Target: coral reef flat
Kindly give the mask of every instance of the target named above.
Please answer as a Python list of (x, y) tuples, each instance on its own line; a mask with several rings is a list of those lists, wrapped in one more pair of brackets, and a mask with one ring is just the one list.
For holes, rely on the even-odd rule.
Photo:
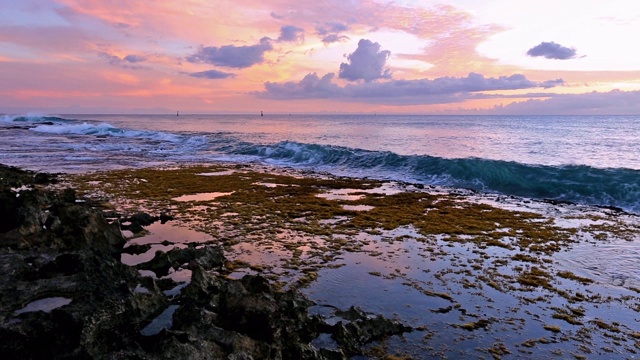
[[(58, 317), (72, 317), (77, 330), (94, 323), (89, 311), (76, 314), (76, 306), (110, 309), (112, 303), (122, 304), (100, 330), (115, 329), (110, 344), (80, 336), (72, 344), (51, 343), (51, 349), (65, 349), (63, 354), (105, 356), (105, 351), (118, 351), (125, 355), (192, 358), (241, 355), (253, 358), (434, 358), (484, 357), (503, 358), (634, 358), (640, 351), (640, 278), (635, 265), (640, 258), (640, 217), (617, 209), (544, 201), (407, 183), (345, 177), (258, 165), (220, 164), (163, 168), (143, 168), (58, 176), (55, 183), (34, 184), (35, 174), (26, 174), (28, 180), (7, 182), (2, 192), (10, 199), (25, 199), (32, 193), (55, 194), (39, 201), (41, 223), (63, 223), (61, 208), (80, 207), (103, 225), (96, 230), (84, 230), (84, 237), (105, 244), (100, 249), (65, 250), (50, 244), (20, 241), (50, 232), (35, 225), (26, 230), (24, 215), (16, 216), (11, 229), (3, 228), (3, 267), (17, 275), (5, 282), (2, 293), (17, 288), (34, 288), (55, 277), (66, 281), (64, 291), (29, 291), (18, 301), (3, 297), (2, 331), (14, 337), (3, 341), (1, 347), (22, 355), (30, 341), (24, 331), (42, 318), (55, 325)], [(108, 296), (93, 290), (81, 290), (93, 296), (80, 296), (70, 276), (62, 270), (43, 276), (50, 269), (66, 268), (66, 258), (75, 257), (75, 268), (89, 269), (84, 260), (100, 255), (118, 275), (106, 276)], [(15, 212), (8, 205), (2, 211), (9, 219)], [(95, 233), (116, 235), (103, 239), (87, 235)], [(48, 298), (49, 308), (44, 304), (29, 304)], [(48, 236), (57, 245), (59, 234)]]

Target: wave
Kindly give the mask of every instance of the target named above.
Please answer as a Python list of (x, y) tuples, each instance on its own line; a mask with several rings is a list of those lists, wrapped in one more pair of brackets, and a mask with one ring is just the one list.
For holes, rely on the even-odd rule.
[(85, 122), (78, 124), (67, 124), (63, 125), (57, 124), (52, 125), (50, 124), (35, 126), (29, 130), (42, 133), (57, 134), (91, 135), (105, 137), (111, 136), (116, 137), (139, 138), (139, 139), (154, 140), (162, 142), (177, 143), (185, 143), (194, 144), (201, 143), (205, 140), (205, 136), (187, 136), (158, 131), (138, 130), (124, 129), (113, 126), (107, 123), (95, 124), (91, 124)]
[(276, 165), (289, 166), (330, 172), (334, 174), (414, 182), (429, 185), (436, 185), (470, 189), (485, 192), (539, 199), (548, 199), (583, 204), (615, 207), (640, 214), (640, 170), (621, 168), (597, 168), (584, 165), (566, 165), (562, 166), (536, 165), (479, 158), (463, 158), (453, 159), (422, 155), (401, 155), (386, 151), (372, 151), (346, 147), (285, 141), (273, 144), (258, 144), (242, 140), (242, 134), (222, 133), (178, 133), (118, 128), (106, 123), (92, 123), (41, 115), (3, 116), (2, 121), (28, 121), (35, 124), (29, 131), (60, 135), (87, 135), (99, 138), (116, 137), (126, 141), (85, 141), (66, 143), (72, 151), (87, 151), (93, 153), (129, 155), (142, 154), (153, 157), (158, 161), (172, 161), (189, 163), (224, 160), (241, 162), (260, 161)]
[(21, 115), (4, 115), (0, 116), (0, 122), (9, 123), (15, 122), (22, 123), (64, 123), (69, 122), (74, 120), (66, 119), (61, 117), (32, 113)]
[(263, 145), (244, 148), (243, 153), (247, 155), (255, 155), (277, 164), (339, 170), (343, 172), (382, 178), (469, 189), (486, 192), (540, 199), (546, 199), (583, 204), (618, 207), (629, 211), (640, 212), (640, 170), (617, 168), (602, 169), (581, 165), (554, 166), (521, 164), (522, 163), (476, 158), (450, 159), (421, 155), (399, 155), (391, 152), (369, 151), (344, 147), (297, 143), (288, 141), (272, 145)]

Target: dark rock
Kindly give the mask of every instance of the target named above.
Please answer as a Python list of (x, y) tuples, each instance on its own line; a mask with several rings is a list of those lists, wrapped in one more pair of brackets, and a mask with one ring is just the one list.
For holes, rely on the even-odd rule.
[(395, 335), (399, 335), (405, 332), (411, 332), (413, 328), (405, 326), (400, 323), (385, 318), (380, 315), (374, 318), (359, 319), (345, 324), (342, 321), (335, 325), (335, 329), (332, 336), (349, 354), (358, 354), (362, 346), (368, 343)]
[[(153, 260), (137, 267), (152, 270), (159, 275), (184, 266), (192, 271), (191, 282), (176, 296), (170, 299), (162, 293), (179, 285), (170, 279), (142, 278), (134, 268), (126, 266), (118, 260), (125, 241), (116, 222), (109, 224), (100, 211), (85, 203), (75, 203), (75, 191), (53, 192), (34, 186), (34, 174), (0, 165), (0, 274), (0, 353), (3, 359), (146, 359), (150, 358), (203, 359), (343, 359), (360, 353), (366, 343), (409, 330), (400, 324), (381, 317), (371, 318), (355, 307), (340, 313), (350, 323), (331, 326), (317, 316), (308, 316), (307, 310), (313, 303), (297, 291), (279, 291), (263, 277), (246, 275), (242, 280), (232, 280), (207, 270), (223, 271), (224, 257), (222, 248), (217, 246), (190, 247), (158, 253)], [(316, 349), (309, 343), (318, 336), (319, 329), (332, 335), (340, 345), (338, 349)], [(168, 325), (160, 331), (141, 331), (166, 309), (173, 312)], [(128, 220), (145, 227), (158, 219), (140, 212)], [(30, 311), (28, 307), (36, 301), (49, 301), (51, 308)], [(126, 252), (146, 251), (146, 245), (128, 247)], [(28, 187), (17, 195), (11, 188)]]
[(141, 212), (135, 214), (129, 218), (129, 221), (137, 223), (142, 226), (146, 226), (150, 225), (156, 221), (158, 220), (158, 218), (152, 216), (147, 213)]
[(352, 306), (346, 311), (337, 310), (335, 313), (337, 317), (338, 316), (344, 319), (351, 321), (362, 320), (367, 319), (367, 316), (365, 312), (360, 309), (353, 306)]
[(151, 244), (132, 244), (128, 246), (123, 248), (121, 252), (124, 253), (134, 255), (142, 254), (146, 252), (151, 248)]
[(34, 179), (35, 184), (53, 184), (57, 183), (57, 179), (55, 175), (50, 174), (46, 173), (39, 173), (35, 174)]
[[(20, 225), (21, 221), (20, 215), (16, 210), (20, 208), (22, 199), (18, 198), (14, 192), (8, 189), (0, 191), (0, 233), (5, 233), (16, 228)], [(5, 246), (11, 244), (6, 244)]]
[(66, 202), (67, 203), (75, 203), (76, 201), (76, 192), (75, 190), (70, 188), (67, 188), (63, 190), (62, 197), (62, 201)]
[(221, 268), (224, 263), (224, 257), (222, 248), (218, 246), (205, 246), (201, 248), (190, 247), (183, 249), (173, 249), (167, 252), (157, 251), (155, 257), (150, 261), (137, 265), (138, 269), (153, 271), (158, 277), (166, 276), (172, 267), (175, 271), (184, 264), (187, 264), (194, 260), (201, 266), (207, 269), (211, 269), (215, 267)]
[(174, 216), (165, 212), (162, 212), (159, 218), (161, 222), (161, 224), (164, 224), (169, 221), (174, 219)]
[(106, 211), (102, 211), (102, 214), (105, 218), (110, 219), (118, 219), (122, 216), (120, 214), (115, 211), (111, 210), (104, 210)]
[(122, 220), (120, 225), (123, 230), (127, 230), (131, 231), (136, 234), (140, 233), (140, 232), (144, 231), (144, 226), (148, 226), (157, 221), (158, 221), (159, 217), (151, 216), (149, 213), (140, 212), (135, 214), (128, 218)]

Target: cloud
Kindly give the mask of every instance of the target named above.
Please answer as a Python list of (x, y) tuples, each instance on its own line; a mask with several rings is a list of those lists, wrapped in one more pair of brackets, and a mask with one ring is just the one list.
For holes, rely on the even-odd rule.
[(130, 63), (137, 63), (146, 61), (147, 59), (146, 57), (137, 55), (128, 55), (124, 57), (123, 60)]
[(283, 42), (300, 42), (304, 41), (304, 29), (292, 25), (288, 25), (282, 27), (280, 31), (280, 37), (276, 40)]
[(125, 68), (139, 69), (143, 67), (135, 65), (129, 65), (131, 64), (135, 64), (143, 62), (147, 60), (147, 58), (143, 56), (131, 54), (121, 58), (120, 56), (112, 55), (106, 52), (99, 52), (98, 56), (106, 60), (110, 65), (117, 66)]
[(268, 82), (265, 83), (265, 92), (258, 94), (263, 97), (275, 99), (303, 99), (320, 98), (320, 99), (341, 97), (345, 90), (332, 82), (335, 74), (331, 73), (325, 75), (320, 79), (316, 73), (312, 73), (307, 75), (299, 82), (295, 82), (291, 81), (282, 83)]
[(349, 63), (342, 63), (340, 66), (339, 77), (351, 81), (363, 80), (366, 82), (370, 82), (374, 80), (385, 78), (391, 78), (390, 69), (384, 69), (386, 61), (390, 55), (390, 51), (385, 50), (381, 52), (379, 43), (374, 43), (366, 39), (361, 39), (358, 44), (358, 48), (353, 53), (348, 56)]
[(316, 34), (322, 37), (323, 43), (327, 44), (342, 41), (350, 38), (346, 36), (339, 33), (349, 30), (349, 26), (345, 24), (338, 22), (327, 22), (322, 25), (316, 27)]
[(326, 44), (343, 41), (344, 40), (348, 40), (349, 38), (348, 36), (336, 34), (329, 34), (322, 38), (322, 42)]
[(227, 45), (220, 47), (201, 47), (199, 51), (195, 54), (191, 55), (186, 58), (190, 63), (204, 63), (233, 68), (247, 68), (264, 61), (264, 53), (273, 49), (271, 41), (268, 37), (263, 37), (258, 44), (249, 46), (241, 46)]
[(524, 75), (518, 74), (507, 76), (487, 78), (480, 74), (471, 73), (466, 77), (443, 77), (434, 79), (402, 80), (396, 80), (384, 82), (367, 82), (340, 86), (332, 82), (335, 74), (327, 74), (320, 78), (316, 73), (306, 75), (299, 83), (291, 81), (282, 83), (265, 82), (265, 91), (253, 94), (266, 98), (279, 100), (296, 99), (328, 99), (351, 100), (369, 103), (373, 102), (396, 105), (450, 103), (478, 97), (482, 91), (511, 90), (552, 87), (564, 83), (561, 79), (539, 82), (528, 80)]
[(236, 74), (228, 73), (227, 73), (213, 69), (209, 70), (199, 72), (191, 73), (187, 75), (198, 78), (213, 79), (223, 79), (236, 76), (234, 75)]
[(562, 114), (589, 115), (630, 115), (640, 113), (640, 91), (627, 91), (613, 90), (608, 92), (592, 92), (581, 94), (547, 94), (547, 99), (531, 99), (524, 101), (512, 103), (504, 106), (497, 106), (489, 111), (489, 113), (510, 115), (511, 114), (549, 115)]
[(554, 59), (563, 60), (575, 58), (577, 57), (576, 50), (572, 48), (568, 48), (554, 42), (543, 42), (538, 45), (528, 50), (526, 54), (532, 57), (538, 57), (542, 56), (548, 59)]
[(316, 27), (316, 33), (321, 36), (343, 32), (348, 30), (349, 29), (348, 25), (338, 22), (328, 22), (323, 25), (319, 26)]

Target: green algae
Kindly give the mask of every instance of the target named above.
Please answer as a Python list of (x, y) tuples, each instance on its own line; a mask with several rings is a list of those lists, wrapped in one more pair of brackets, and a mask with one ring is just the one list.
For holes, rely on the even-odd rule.
[[(435, 195), (420, 191), (403, 191), (387, 194), (370, 191), (385, 184), (377, 180), (318, 176), (299, 177), (295, 174), (259, 172), (248, 167), (214, 165), (159, 169), (154, 168), (122, 170), (74, 176), (67, 178), (81, 194), (117, 204), (126, 211), (139, 211), (141, 207), (149, 211), (174, 213), (177, 220), (197, 230), (211, 234), (227, 247), (241, 242), (262, 239), (283, 244), (290, 257), (286, 264), (289, 268), (297, 268), (300, 262), (329, 264), (341, 251), (354, 252), (361, 251), (364, 244), (349, 239), (361, 231), (374, 235), (405, 226), (411, 226), (426, 239), (433, 236), (441, 236), (453, 242), (473, 243), (481, 248), (494, 247), (546, 253), (558, 251), (564, 243), (570, 242), (570, 231), (554, 226), (551, 222), (534, 213), (509, 211), (483, 204), (467, 202), (459, 196), (447, 194)], [(332, 200), (321, 195), (336, 189), (351, 189), (356, 200)], [(222, 195), (208, 201), (175, 201), (181, 196), (214, 192)], [(369, 211), (354, 211), (343, 208), (345, 204), (370, 207)], [(284, 239), (285, 232), (297, 234), (298, 242)]]
[(587, 278), (578, 276), (573, 273), (569, 271), (561, 271), (557, 273), (557, 276), (567, 279), (570, 279), (581, 283), (585, 285), (588, 284), (595, 282), (591, 279)]
[[(172, 209), (186, 221), (202, 223), (195, 226), (215, 235), (217, 229), (211, 223), (220, 221), (224, 213), (235, 213), (233, 220), (229, 219), (227, 225), (241, 227), (247, 232), (277, 227), (287, 227), (307, 234), (328, 237), (336, 233), (349, 234), (358, 229), (372, 229), (390, 230), (412, 224), (423, 236), (444, 235), (452, 241), (474, 242), (480, 246), (494, 246), (510, 249), (514, 247), (547, 253), (559, 250), (563, 243), (569, 242), (570, 232), (556, 226), (534, 213), (508, 211), (487, 205), (464, 202), (455, 195), (433, 195), (423, 192), (404, 192), (388, 195), (357, 191), (361, 198), (347, 203), (374, 207), (368, 211), (349, 211), (342, 206), (346, 201), (330, 200), (317, 196), (328, 190), (345, 188), (366, 190), (378, 187), (383, 183), (377, 181), (347, 178), (298, 177), (284, 174), (266, 174), (239, 167), (229, 174), (228, 167), (216, 166), (196, 166), (174, 169), (148, 169), (126, 170), (81, 175), (70, 179), (81, 193), (103, 195), (106, 200), (128, 199), (131, 203), (142, 202), (152, 210)], [(185, 214), (193, 207), (194, 203), (173, 201), (180, 196), (212, 192), (229, 193), (214, 200), (197, 202), (211, 205), (207, 209), (195, 212), (189, 220)], [(322, 222), (342, 217), (345, 219), (332, 226), (325, 226)], [(199, 174), (219, 172), (225, 175), (203, 176)], [(258, 185), (266, 182), (279, 185), (271, 187)]]

